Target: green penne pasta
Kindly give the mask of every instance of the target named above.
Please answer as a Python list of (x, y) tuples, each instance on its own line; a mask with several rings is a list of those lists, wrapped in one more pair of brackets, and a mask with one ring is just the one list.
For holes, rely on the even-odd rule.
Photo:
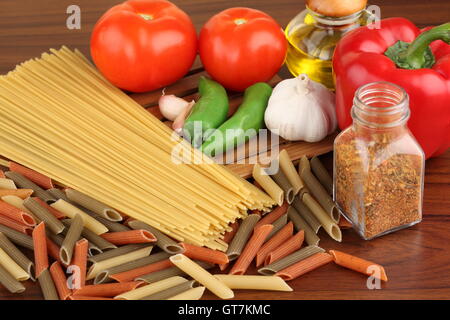
[(80, 215), (76, 215), (72, 220), (60, 249), (60, 256), (61, 260), (65, 265), (69, 265), (72, 259), (74, 249), (76, 242), (80, 239), (82, 231), (84, 227), (83, 220)]
[(342, 234), (340, 229), (336, 222), (329, 216), (318, 202), (308, 193), (304, 193), (302, 199), (305, 204), (317, 218), (323, 227), (326, 232), (335, 240), (340, 242), (342, 239)]
[(8, 238), (9, 240), (15, 244), (25, 248), (33, 250), (34, 247), (32, 238), (29, 236), (24, 234), (5, 226), (0, 224), (0, 232), (4, 233)]
[(312, 255), (321, 252), (325, 252), (325, 250), (317, 246), (309, 246), (296, 251), (289, 255), (273, 263), (263, 267), (258, 270), (259, 273), (265, 275), (273, 275), (279, 271)]
[(108, 276), (123, 272), (124, 272), (145, 266), (157, 262), (170, 258), (170, 254), (163, 252), (158, 252), (158, 253), (133, 261), (107, 269), (102, 271), (96, 276), (94, 280), (94, 284), (103, 283), (111, 279)]
[(98, 255), (103, 253), (103, 250), (102, 250), (96, 246), (96, 245), (91, 242), (89, 242), (88, 247), (88, 252), (89, 256), (91, 256)]
[(18, 187), (26, 189), (31, 189), (35, 192), (33, 193), (42, 200), (49, 204), (50, 204), (57, 200), (50, 195), (50, 194), (33, 182), (26, 178), (22, 175), (16, 172), (10, 171), (6, 171), (5, 174), (9, 179), (13, 180)]
[(76, 190), (72, 189), (66, 189), (66, 196), (71, 202), (81, 206), (113, 222), (122, 221), (122, 216), (117, 211), (103, 203), (91, 197)]
[(47, 228), (53, 232), (53, 233), (58, 234), (62, 232), (66, 227), (49, 211), (44, 207), (39, 204), (35, 199), (29, 198), (23, 202), (25, 207), (33, 213), (33, 215), (37, 217), (40, 221), (44, 221)]
[(310, 161), (310, 165), (313, 172), (322, 185), (327, 191), (329, 195), (332, 195), (333, 191), (333, 181), (330, 175), (317, 156), (314, 156)]
[(309, 161), (306, 157), (302, 157), (300, 163), (299, 169), (300, 175), (302, 179), (306, 185), (309, 191), (320, 204), (324, 209), (328, 215), (332, 218), (335, 223), (339, 222), (340, 214), (334, 202), (329, 194), (326, 190), (312, 173)]
[[(83, 237), (91, 244), (96, 248), (97, 248), (102, 252), (105, 250), (114, 249), (118, 247), (96, 234), (90, 230), (86, 228), (83, 228), (81, 235)], [(72, 219), (65, 219), (61, 222), (68, 227), (72, 224), (71, 223)]]
[(314, 231), (309, 225), (299, 214), (294, 207), (290, 207), (288, 210), (288, 216), (289, 220), (293, 222), (294, 226), (297, 231), (303, 230), (305, 235), (305, 240), (308, 245), (318, 245), (320, 239)]
[(272, 231), (270, 232), (265, 241), (267, 242), (273, 236), (281, 229), (287, 224), (288, 218), (287, 214), (285, 214), (283, 215), (272, 223), (273, 227)]
[(246, 244), (252, 233), (254, 227), (261, 217), (257, 214), (250, 214), (247, 218), (243, 220), (239, 228), (229, 246), (226, 252), (228, 256), (230, 261), (232, 261), (238, 258)]
[[(278, 163), (278, 172), (272, 175), (271, 176), (275, 182), (279, 185), (282, 190), (284, 191), (285, 199), (289, 204), (291, 204), (295, 196), (294, 188), (293, 187), (289, 180), (281, 168), (280, 164)], [(275, 161), (274, 163), (273, 161), (272, 166), (272, 167), (276, 165)]]
[(35, 280), (34, 263), (27, 257), (8, 239), (6, 235), (0, 232), (0, 248), (4, 250), (16, 263), (28, 273), (30, 277), (33, 281)]
[(184, 248), (175, 241), (168, 237), (157, 229), (150, 226), (142, 222), (135, 220), (128, 222), (128, 224), (131, 228), (136, 230), (141, 229), (149, 231), (157, 238), (156, 246), (157, 246), (166, 252), (172, 254), (176, 254), (184, 252)]
[(130, 244), (132, 245), (127, 245), (114, 249), (104, 252), (101, 254), (92, 256), (87, 259), (91, 262), (96, 263), (109, 259), (129, 253), (146, 247), (150, 247), (153, 245), (143, 244)]
[(81, 209), (86, 212), (89, 215), (107, 227), (110, 232), (116, 232), (127, 231), (131, 230), (130, 228), (121, 223), (111, 221), (102, 217), (97, 214), (92, 212), (85, 208)]
[(38, 279), (39, 285), (40, 283), (41, 290), (45, 300), (59, 300), (59, 296), (57, 292), (56, 288), (50, 273), (48, 269), (46, 269), (39, 275)]
[(63, 191), (57, 188), (50, 188), (52, 189), (48, 189), (47, 191), (50, 195), (56, 199), (62, 199), (68, 202), (69, 202), (69, 200), (66, 195)]
[(316, 217), (311, 211), (303, 202), (298, 196), (294, 200), (293, 204), (292, 204), (295, 208), (298, 214), (306, 221), (313, 231), (317, 234), (320, 229), (322, 226), (320, 222), (318, 221)]

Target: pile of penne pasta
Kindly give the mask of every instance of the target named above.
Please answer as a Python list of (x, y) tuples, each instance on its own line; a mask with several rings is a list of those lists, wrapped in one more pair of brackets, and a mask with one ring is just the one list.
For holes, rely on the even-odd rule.
[[(225, 252), (174, 240), (150, 225), (129, 217), (86, 195), (70, 188), (56, 188), (51, 179), (34, 171), (12, 162), (8, 162), (9, 172), (0, 171), (0, 283), (12, 293), (20, 293), (26, 290), (22, 282), (28, 280), (38, 281), (45, 300), (80, 300), (137, 299), (150, 300), (164, 299), (179, 300), (200, 299), (207, 289), (219, 298), (228, 299), (235, 297), (233, 290), (240, 289), (293, 291), (286, 282), (333, 261), (337, 264), (370, 276), (370, 266), (378, 266), (382, 272), (378, 276), (381, 280), (388, 281), (384, 268), (371, 262), (334, 250), (327, 252), (318, 246), (317, 232), (322, 226), (334, 239), (341, 240), (334, 204), (329, 202), (329, 189), (325, 187), (328, 174), (317, 159), (302, 159), (299, 174), (285, 152), (281, 152), (278, 160), (282, 170), (272, 177), (261, 173), (262, 168), (256, 164), (254, 172), (255, 182), (280, 204), (273, 211), (263, 216), (259, 211), (252, 212), (244, 219), (234, 222), (222, 240), (229, 245)], [(18, 247), (34, 251), (34, 261), (28, 258)], [(253, 261), (260, 275), (249, 275), (248, 270)], [(222, 274), (210, 270), (221, 270)]]

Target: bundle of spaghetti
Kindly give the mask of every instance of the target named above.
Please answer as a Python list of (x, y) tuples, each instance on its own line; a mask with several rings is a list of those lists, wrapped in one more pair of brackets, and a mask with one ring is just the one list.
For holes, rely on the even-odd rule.
[(0, 76), (0, 111), (4, 120), (0, 130), (0, 145), (1, 155), (47, 176), (98, 200), (136, 219), (143, 221), (177, 240), (226, 251), (227, 245), (222, 239), (225, 232), (230, 230), (229, 224), (247, 215), (247, 210), (254, 209), (266, 211), (275, 204), (270, 197), (245, 180), (201, 154), (125, 94), (107, 81), (80, 52), (64, 48), (43, 54), (40, 59), (27, 60), (5, 76)]

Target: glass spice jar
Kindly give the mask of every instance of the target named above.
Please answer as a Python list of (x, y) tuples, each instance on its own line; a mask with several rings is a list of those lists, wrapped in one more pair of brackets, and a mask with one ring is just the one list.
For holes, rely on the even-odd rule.
[(367, 240), (404, 228), (411, 226), (421, 221), (422, 217), (422, 210), (425, 156), (421, 148), (407, 127), (407, 123), (410, 113), (408, 95), (400, 86), (386, 82), (375, 82), (360, 87), (355, 94), (352, 110), (353, 125), (342, 132), (336, 137), (334, 144), (334, 199), (342, 213), (352, 224), (361, 237)]
[(326, 86), (331, 89), (334, 89), (332, 73), (332, 59), (335, 47), (339, 40), (348, 32), (361, 26), (364, 26), (375, 20), (375, 16), (370, 12), (366, 10), (367, 0), (358, 0), (342, 2), (335, 0), (306, 0), (306, 9), (297, 15), (287, 26), (285, 30), (285, 34), (289, 45), (286, 60), (286, 65), (290, 72), (295, 76), (302, 74), (307, 74), (309, 78)]

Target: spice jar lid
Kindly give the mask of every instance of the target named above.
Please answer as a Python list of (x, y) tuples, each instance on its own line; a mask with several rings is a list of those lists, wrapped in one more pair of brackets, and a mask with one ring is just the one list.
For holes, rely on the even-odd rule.
[(367, 0), (306, 0), (306, 4), (309, 9), (317, 13), (325, 16), (334, 17), (343, 17), (351, 15), (364, 9), (367, 4)]

